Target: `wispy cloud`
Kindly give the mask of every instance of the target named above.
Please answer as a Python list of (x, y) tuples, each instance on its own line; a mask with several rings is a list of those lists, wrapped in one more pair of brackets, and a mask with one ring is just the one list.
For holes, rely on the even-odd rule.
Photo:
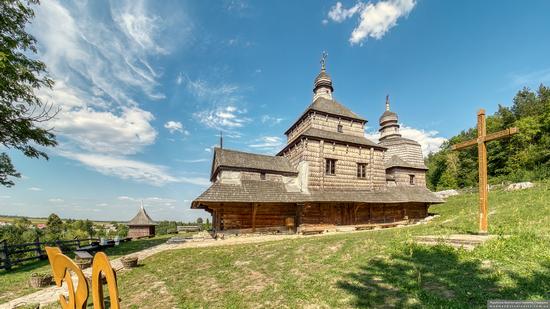
[(512, 86), (517, 87), (519, 86), (536, 87), (542, 83), (550, 83), (550, 68), (539, 70), (525, 73), (519, 73), (510, 74), (510, 78), (512, 83)]
[(154, 68), (149, 59), (161, 57), (169, 53), (169, 48), (163, 44), (170, 41), (166, 33), (167, 19), (154, 14), (144, 1), (114, 2), (107, 5), (107, 12), (94, 8), (96, 1), (71, 3), (48, 0), (37, 7), (36, 17), (30, 29), (39, 41), (39, 53), (56, 81), (53, 91), (41, 91), (40, 96), (46, 101), (60, 107), (61, 111), (54, 120), (46, 125), (54, 127), (61, 144), (59, 154), (82, 163), (102, 173), (125, 179), (140, 180), (148, 179), (157, 185), (173, 181), (163, 170), (156, 165), (129, 159), (124, 157), (142, 152), (144, 148), (155, 143), (157, 132), (151, 123), (154, 119), (153, 114), (141, 108), (143, 101), (156, 101), (166, 97), (159, 90), (159, 79), (162, 75), (162, 68)]
[(248, 145), (251, 148), (257, 149), (268, 153), (272, 153), (278, 150), (284, 145), (283, 141), (280, 137), (276, 136), (264, 136), (254, 140), (253, 142)]
[(42, 188), (36, 187), (31, 187), (27, 189), (30, 191), (43, 191)]
[(227, 129), (229, 130), (242, 127), (246, 123), (250, 121), (250, 119), (244, 116), (248, 112), (242, 109), (238, 109), (234, 106), (230, 105), (223, 107), (217, 107), (213, 109), (201, 111), (194, 114), (195, 118), (200, 122), (208, 127), (217, 129), (222, 130)]
[(327, 15), (329, 20), (340, 23), (358, 14), (358, 24), (351, 33), (349, 41), (352, 45), (361, 44), (369, 37), (376, 39), (380, 39), (392, 28), (397, 25), (397, 20), (402, 17), (408, 15), (416, 5), (416, 0), (382, 0), (376, 3), (367, 3), (359, 2), (349, 8), (344, 8), (341, 2), (337, 2), (330, 10)]
[(265, 124), (272, 125), (276, 125), (280, 123), (285, 119), (283, 118), (275, 117), (268, 115), (262, 115), (261, 118), (261, 122)]
[(53, 203), (63, 203), (64, 201), (63, 199), (59, 198), (52, 198), (48, 199), (48, 202)]
[(204, 186), (209, 184), (209, 179), (198, 177), (178, 177), (171, 174), (166, 166), (152, 164), (120, 157), (107, 156), (103, 155), (65, 152), (63, 155), (74, 160), (78, 161), (91, 168), (105, 175), (114, 176), (118, 177), (122, 179), (127, 179), (150, 184), (156, 186), (161, 186), (168, 183), (185, 183)]

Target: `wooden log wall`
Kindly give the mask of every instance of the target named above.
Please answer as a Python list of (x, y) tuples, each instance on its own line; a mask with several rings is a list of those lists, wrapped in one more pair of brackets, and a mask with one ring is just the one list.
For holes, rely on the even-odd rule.
[(287, 218), (291, 218), (295, 221), (296, 211), (296, 204), (274, 203), (263, 203), (259, 204), (243, 203), (228, 203), (221, 205), (213, 206), (213, 221), (214, 227), (218, 230), (247, 229), (281, 226), (285, 226)]
[(407, 219), (412, 220), (426, 218), (428, 205), (421, 203), (391, 204), (345, 203), (306, 203), (302, 205), (277, 203), (256, 204), (244, 203), (232, 203), (212, 206), (214, 216), (213, 221), (214, 226), (218, 231), (246, 229), (252, 232), (265, 228), (286, 226), (289, 218), (297, 225), (350, 225), (376, 223), (390, 223)]
[[(346, 145), (323, 141), (309, 140), (305, 145), (302, 159), (309, 162), (309, 185), (310, 189), (319, 190), (360, 190), (381, 188), (385, 185), (386, 177), (383, 160), (383, 151), (377, 149)], [(337, 160), (336, 165), (336, 171), (335, 175), (325, 175), (325, 159), (329, 158)], [(357, 163), (367, 163), (367, 169), (366, 178), (357, 178)]]
[(311, 116), (311, 127), (327, 131), (338, 132), (338, 125), (342, 125), (342, 134), (352, 135), (357, 136), (364, 136), (364, 127), (363, 123), (356, 120), (355, 121), (327, 115), (325, 114), (313, 113)]
[(405, 185), (408, 186), (410, 185), (410, 175), (414, 175), (414, 181), (416, 186), (426, 187), (426, 171), (422, 170), (411, 169), (405, 168), (393, 168), (388, 170), (388, 175), (392, 175), (394, 178), (397, 186)]
[(423, 203), (391, 204), (364, 204), (352, 203), (306, 203), (304, 206), (300, 223), (308, 225), (323, 225), (327, 224), (342, 225), (367, 224), (370, 223), (387, 223), (399, 221), (406, 219), (421, 219), (427, 217), (427, 205)]

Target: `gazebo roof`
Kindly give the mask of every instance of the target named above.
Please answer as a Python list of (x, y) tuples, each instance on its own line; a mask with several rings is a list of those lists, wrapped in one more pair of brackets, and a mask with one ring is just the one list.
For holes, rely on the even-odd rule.
[(135, 217), (128, 222), (128, 226), (148, 226), (157, 225), (150, 217), (145, 210), (143, 206), (141, 206), (138, 212)]

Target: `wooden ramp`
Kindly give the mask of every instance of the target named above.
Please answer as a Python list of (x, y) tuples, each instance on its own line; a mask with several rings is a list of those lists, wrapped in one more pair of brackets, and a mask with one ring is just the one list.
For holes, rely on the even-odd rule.
[(415, 241), (420, 244), (429, 245), (445, 244), (457, 248), (462, 248), (468, 250), (473, 250), (477, 246), (489, 240), (498, 237), (495, 235), (484, 235), (462, 234), (454, 234), (445, 236), (441, 235), (437, 235), (419, 236), (415, 237)]

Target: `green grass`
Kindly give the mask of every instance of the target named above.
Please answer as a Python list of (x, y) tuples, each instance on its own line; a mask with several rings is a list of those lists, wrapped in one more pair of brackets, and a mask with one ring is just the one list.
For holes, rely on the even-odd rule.
[(542, 300), (550, 298), (550, 183), (539, 183), (536, 188), (523, 191), (490, 193), (490, 233), (503, 235), (470, 252), (445, 246), (427, 247), (414, 244), (411, 238), (416, 235), (441, 235), (455, 233), (475, 233), (477, 229), (477, 194), (468, 194), (450, 198), (447, 203), (431, 207), (430, 212), (441, 215), (429, 224), (406, 228), (342, 234), (213, 248), (197, 248), (163, 252), (143, 261), (143, 266), (120, 274), (119, 285), (124, 306), (132, 308), (214, 308), (284, 308), (307, 307), (324, 308), (375, 307), (450, 308), (485, 307), (488, 299)]
[[(532, 189), (513, 192), (490, 192), (489, 219), (490, 233), (501, 236), (471, 251), (460, 250), (441, 245), (433, 247), (417, 246), (412, 240), (415, 235), (441, 235), (459, 233), (475, 233), (477, 229), (477, 194), (467, 194), (450, 198), (447, 203), (431, 207), (430, 212), (441, 215), (428, 224), (405, 228), (335, 234), (319, 237), (309, 237), (252, 244), (166, 251), (141, 261), (142, 266), (118, 275), (123, 307), (129, 308), (322, 308), (379, 307), (432, 308), (485, 308), (488, 299), (539, 300), (550, 299), (550, 182), (545, 182)], [(120, 247), (108, 253), (114, 258), (142, 246), (136, 241), (131, 249)], [(0, 275), (0, 294), (6, 301), (6, 293), (4, 275)]]
[[(24, 295), (29, 294), (38, 290), (29, 286), (29, 281), (30, 275), (35, 272), (51, 273), (51, 269), (47, 260), (18, 265), (13, 268), (10, 271), (0, 270), (0, 304)], [(172, 235), (164, 235), (148, 239), (141, 239), (121, 244), (121, 245), (109, 248), (105, 251), (111, 260), (121, 256), (142, 250), (165, 242)]]

